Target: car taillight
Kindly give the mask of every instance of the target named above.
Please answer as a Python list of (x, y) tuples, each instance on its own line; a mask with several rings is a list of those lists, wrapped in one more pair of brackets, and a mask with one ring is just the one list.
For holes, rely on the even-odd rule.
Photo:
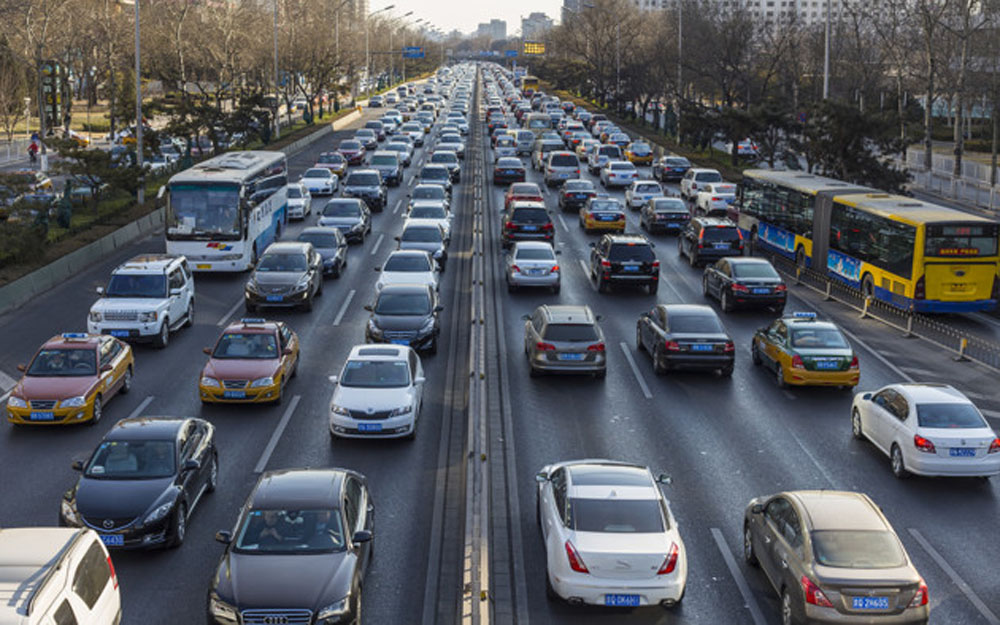
[(798, 369), (805, 369), (804, 363), (801, 357), (797, 354), (792, 356), (791, 363), (791, 367)]
[(508, 223), (505, 223), (505, 228), (509, 230), (515, 229), (517, 227), (515, 223), (510, 222), (506, 222)]
[(853, 356), (853, 357), (851, 362), (849, 368), (853, 370), (857, 370), (859, 367), (859, 360), (857, 356)]
[(580, 170), (578, 169), (577, 169), (573, 172), (578, 175), (580, 174)]
[(922, 452), (927, 453), (936, 453), (936, 449), (933, 443), (929, 440), (919, 435), (915, 434), (914, 437), (914, 444), (917, 449)]
[(925, 283), (924, 276), (921, 276), (917, 281), (915, 285), (914, 295), (914, 299), (924, 300), (926, 296)]
[(587, 351), (604, 352), (605, 350), (605, 344), (602, 342), (594, 344), (587, 346)]
[(731, 287), (734, 292), (749, 293), (749, 288), (743, 284), (734, 283)]
[(556, 349), (554, 345), (540, 341), (536, 343), (536, 348), (540, 351), (553, 351)]
[(711, 200), (711, 201), (715, 202), (720, 201), (720, 198), (716, 197), (712, 197)]
[(571, 199), (573, 195), (571, 192), (567, 192), (563, 194), (564, 199)]
[(680, 346), (678, 342), (673, 340), (669, 340), (665, 342), (665, 348), (669, 351), (680, 351)]
[(552, 230), (554, 226), (553, 227), (553, 223), (550, 222), (542, 225), (542, 230)]
[(560, 271), (560, 267), (557, 265), (556, 265), (551, 268), (550, 272), (555, 273), (559, 272)]
[(989, 448), (988, 452), (989, 454), (996, 453), (1000, 453), (1000, 438), (995, 438), (992, 442)]
[(735, 350), (735, 344), (732, 342), (727, 342), (724, 347), (724, 352), (727, 353), (734, 352)]
[(521, 269), (516, 265), (512, 265), (511, 267), (512, 271), (520, 273), (521, 271)]
[(833, 607), (832, 603), (828, 599), (820, 588), (815, 584), (806, 576), (802, 576), (800, 581), (804, 598), (807, 603), (822, 607)]
[(605, 260), (601, 260), (601, 265), (603, 269), (610, 269), (611, 265), (610, 261)]
[(910, 608), (924, 606), (928, 605), (929, 599), (929, 595), (928, 588), (924, 580), (921, 579), (918, 589), (909, 605)]
[(788, 287), (784, 284), (779, 284), (774, 287), (776, 292), (786, 292)]
[(119, 584), (117, 578), (114, 566), (110, 556), (107, 557), (107, 562), (110, 572), (110, 576), (113, 582), (113, 588), (117, 589)]
[(576, 549), (568, 539), (565, 544), (565, 548), (568, 560), (572, 570), (576, 572), (589, 574), (589, 571), (583, 562)]
[(652, 268), (658, 270), (660, 267), (660, 262), (657, 260), (656, 260), (652, 262)]
[(679, 555), (679, 550), (676, 543), (672, 543), (670, 549), (657, 573), (659, 575), (664, 575), (673, 573), (676, 567)]

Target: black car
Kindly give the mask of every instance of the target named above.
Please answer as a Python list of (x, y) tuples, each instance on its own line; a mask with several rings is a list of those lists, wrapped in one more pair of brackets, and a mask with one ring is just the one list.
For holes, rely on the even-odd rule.
[(493, 173), (493, 181), (495, 185), (507, 184), (521, 182), (525, 182), (526, 176), (526, 170), (519, 158), (513, 157), (502, 157), (497, 160), (494, 166)]
[(567, 180), (562, 186), (559, 192), (558, 199), (558, 205), (561, 210), (566, 211), (578, 211), (587, 201), (590, 197), (596, 197), (597, 193), (596, 189), (590, 180), (578, 179)]
[(658, 305), (648, 312), (642, 314), (637, 323), (637, 348), (650, 354), (655, 372), (661, 374), (676, 368), (715, 370), (725, 377), (732, 376), (735, 359), (735, 346), (714, 310), (707, 306), (682, 304), (670, 305)]
[(261, 306), (292, 307), (301, 307), (308, 311), (312, 309), (314, 297), (322, 295), (323, 282), (322, 259), (311, 243), (301, 242), (277, 242), (270, 245), (258, 261), (245, 286), (244, 301), (247, 312), (254, 312)]
[(353, 197), (361, 199), (373, 210), (381, 212), (387, 202), (387, 191), (377, 170), (373, 169), (360, 169), (349, 172), (343, 184), (342, 191), (342, 197)]
[(538, 240), (552, 243), (554, 236), (554, 223), (543, 202), (514, 201), (504, 213), (501, 232), (502, 245), (506, 248), (516, 241)]
[(371, 315), (366, 327), (365, 337), (367, 343), (388, 343), (408, 345), (417, 350), (423, 350), (432, 354), (437, 352), (439, 330), (439, 314), (444, 308), (437, 303), (437, 295), (432, 287), (422, 284), (392, 284), (384, 286), (377, 296), (374, 305), (366, 305), (365, 310), (369, 311)]
[(233, 625), (277, 623), (297, 623), (321, 625), (357, 623), (360, 613), (365, 576), (371, 560), (373, 547), (374, 505), (364, 476), (345, 468), (270, 471), (261, 476), (247, 500), (233, 531), (218, 531), (215, 539), (227, 546), (212, 580), (208, 596), (208, 623), (215, 625)]
[(322, 258), (323, 273), (331, 275), (335, 278), (339, 278), (347, 264), (347, 256), (348, 242), (341, 230), (334, 227), (307, 227), (301, 231), (296, 240), (311, 243)]
[(73, 469), (82, 473), (75, 486), (64, 494), (59, 516), (61, 526), (88, 527), (98, 532), (105, 545), (111, 548), (138, 549), (156, 547), (177, 547), (184, 541), (188, 520), (203, 494), (216, 490), (218, 482), (218, 459), (213, 425), (205, 420), (193, 418), (124, 418), (114, 425), (87, 460), (73, 462)]
[(760, 258), (743, 257), (722, 259), (705, 268), (703, 279), (703, 294), (707, 297), (718, 297), (723, 311), (730, 312), (736, 308), (751, 307), (768, 307), (780, 315), (784, 310), (787, 297), (787, 287), (780, 276), (768, 260)]
[(614, 285), (625, 285), (644, 286), (651, 295), (658, 291), (660, 264), (653, 251), (653, 244), (642, 236), (619, 234), (605, 234), (599, 241), (590, 243), (592, 248), (590, 258), (590, 274), (596, 280), (599, 292), (606, 292)]
[(453, 151), (439, 148), (433, 152), (429, 162), (432, 164), (442, 165), (448, 168), (450, 175), (451, 182), (457, 184), (461, 182), (461, 166), (457, 153)]
[(358, 198), (335, 198), (328, 201), (319, 214), (317, 220), (317, 225), (321, 227), (337, 228), (349, 242), (363, 243), (366, 235), (370, 234), (372, 229), (371, 214), (366, 203)]
[(678, 238), (678, 254), (687, 256), (692, 267), (706, 261), (713, 261), (724, 257), (743, 256), (744, 241), (738, 227), (728, 219), (713, 217), (696, 217), (689, 220), (687, 225)]
[(428, 163), (423, 166), (419, 175), (419, 184), (436, 184), (443, 187), (450, 197), (452, 192), (452, 176), (450, 167), (442, 164), (432, 164)]
[(685, 157), (670, 155), (666, 155), (656, 160), (652, 167), (652, 174), (654, 178), (662, 182), (676, 181), (680, 181), (691, 167), (691, 163)]
[(640, 212), (640, 227), (650, 233), (661, 232), (672, 232), (679, 233), (683, 231), (691, 217), (690, 213), (683, 199), (676, 197), (656, 197), (649, 200), (643, 206)]

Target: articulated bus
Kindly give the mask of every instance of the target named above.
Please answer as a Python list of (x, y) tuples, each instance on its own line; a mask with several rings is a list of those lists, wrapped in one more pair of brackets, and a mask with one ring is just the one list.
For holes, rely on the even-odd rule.
[(235, 151), (216, 156), (174, 175), (160, 192), (166, 198), (165, 231), (167, 253), (185, 255), (195, 271), (243, 272), (255, 264), (258, 256), (272, 242), (278, 238), (287, 222), (287, 168), (286, 155), (279, 152), (255, 151)]
[(995, 308), (1000, 297), (1000, 282), (998, 278), (1000, 223), (938, 205), (797, 171), (746, 170), (732, 212), (742, 232), (750, 239), (752, 249), (760, 248), (794, 260), (801, 266), (823, 271), (830, 278), (861, 290), (864, 294), (908, 310), (935, 313), (983, 311)]

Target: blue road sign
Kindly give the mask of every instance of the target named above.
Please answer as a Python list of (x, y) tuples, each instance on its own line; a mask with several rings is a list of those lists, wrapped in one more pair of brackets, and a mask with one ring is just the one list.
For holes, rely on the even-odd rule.
[(505, 51), (505, 56), (508, 57), (517, 57), (518, 55), (518, 51), (514, 49), (510, 49)]
[(402, 54), (403, 58), (424, 58), (425, 54), (422, 47), (418, 46), (407, 46), (402, 48)]

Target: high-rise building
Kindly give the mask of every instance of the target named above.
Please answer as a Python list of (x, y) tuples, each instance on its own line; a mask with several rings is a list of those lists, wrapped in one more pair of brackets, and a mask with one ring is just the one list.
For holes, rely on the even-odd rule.
[(561, 11), (560, 19), (562, 23), (566, 23), (573, 13), (575, 13), (581, 10), (583, 4), (582, 0), (563, 0)]
[(539, 12), (533, 12), (526, 18), (522, 18), (521, 23), (521, 31), (522, 39), (527, 40), (536, 40), (542, 38), (545, 32), (552, 28), (553, 24), (553, 20), (543, 13)]
[[(714, 4), (725, 9), (744, 8), (760, 20), (774, 23), (786, 23), (793, 21), (808, 25), (824, 22), (826, 15), (827, 0), (708, 0), (707, 4)], [(649, 11), (661, 9), (674, 9), (681, 0), (632, 0), (640, 10)], [(851, 0), (829, 0), (832, 20), (839, 20), (844, 4)], [(564, 0), (564, 9), (571, 5), (578, 7), (582, 0)]]
[(489, 23), (479, 23), (475, 35), (477, 37), (486, 37), (492, 42), (506, 40), (506, 22), (498, 19), (492, 19)]

